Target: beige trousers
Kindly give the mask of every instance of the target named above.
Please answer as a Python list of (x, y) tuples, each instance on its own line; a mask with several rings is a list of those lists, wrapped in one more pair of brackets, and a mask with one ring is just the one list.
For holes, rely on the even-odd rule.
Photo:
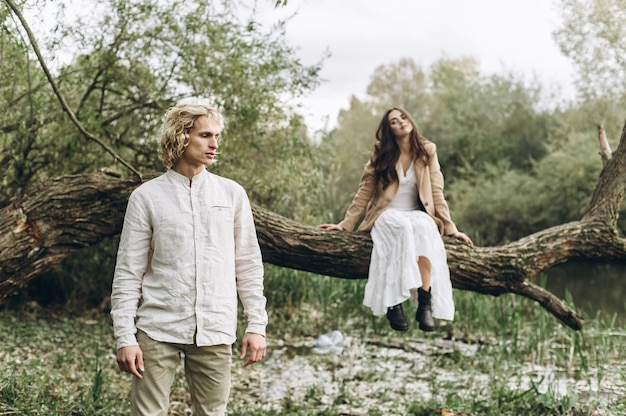
[(137, 334), (138, 343), (142, 350), (145, 369), (142, 380), (133, 376), (131, 396), (131, 416), (168, 416), (170, 390), (176, 370), (181, 360), (181, 354), (184, 354), (185, 375), (189, 386), (192, 404), (192, 411), (194, 416), (218, 416), (225, 415), (227, 402), (230, 392), (232, 353), (232, 345), (220, 345), (204, 347), (199, 347), (194, 345), (174, 344), (155, 341), (148, 337), (144, 332), (139, 330)]

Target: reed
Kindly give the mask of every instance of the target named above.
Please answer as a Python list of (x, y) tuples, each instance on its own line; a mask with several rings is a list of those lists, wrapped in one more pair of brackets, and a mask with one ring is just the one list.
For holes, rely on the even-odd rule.
[[(443, 409), (473, 415), (616, 415), (626, 413), (624, 386), (626, 382), (626, 364), (622, 352), (626, 330), (615, 317), (599, 312), (588, 318), (582, 331), (572, 331), (562, 325), (535, 303), (510, 295), (495, 297), (457, 290), (454, 294), (457, 310), (454, 322), (441, 322), (434, 333), (423, 333), (415, 327), (402, 334), (389, 330), (385, 317), (375, 318), (361, 305), (364, 281), (342, 280), (267, 266), (266, 291), (270, 321), (268, 339), (271, 353), (283, 353), (283, 358), (271, 357), (243, 373), (236, 367), (229, 411), (230, 415), (303, 415), (376, 414), (433, 415)], [(106, 313), (96, 313), (90, 318), (55, 315), (45, 309), (0, 311), (0, 360), (0, 415), (127, 415), (130, 376), (117, 371), (110, 319)], [(303, 387), (301, 394), (290, 386), (284, 387), (291, 393), (272, 401), (263, 390), (272, 379), (283, 377), (275, 371), (264, 372), (271, 364), (281, 369), (292, 364), (296, 375), (304, 377), (303, 362), (319, 380)], [(312, 354), (311, 345), (316, 336), (335, 329), (342, 331), (348, 341), (339, 356)], [(174, 383), (171, 415), (183, 415), (188, 409), (188, 397), (184, 377), (181, 370)], [(408, 301), (404, 309), (409, 316), (414, 310)]]

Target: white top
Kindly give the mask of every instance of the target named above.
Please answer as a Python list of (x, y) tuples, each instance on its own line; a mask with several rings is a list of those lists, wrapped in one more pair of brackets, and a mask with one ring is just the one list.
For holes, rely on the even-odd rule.
[(396, 195), (390, 204), (389, 208), (406, 211), (419, 209), (417, 181), (413, 162), (411, 162), (410, 166), (405, 175), (401, 163), (398, 163), (397, 170), (399, 181), (399, 188)]
[(113, 326), (118, 348), (137, 344), (135, 334), (138, 327), (156, 341), (203, 346), (234, 343), (236, 339), (237, 311), (237, 293), (241, 300), (248, 319), (247, 331), (264, 335), (267, 322), (266, 300), (263, 294), (263, 266), (250, 204), (244, 189), (234, 181), (212, 174), (205, 170), (193, 177), (191, 183), (188, 178), (170, 169), (163, 175), (139, 186), (130, 196), (125, 216), (118, 252), (111, 297)]

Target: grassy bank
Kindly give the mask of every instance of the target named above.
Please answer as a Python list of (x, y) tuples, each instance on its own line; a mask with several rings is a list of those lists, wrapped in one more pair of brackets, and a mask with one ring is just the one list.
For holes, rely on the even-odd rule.
[[(233, 368), (233, 391), (229, 409), (232, 415), (438, 415), (442, 409), (476, 415), (625, 415), (626, 359), (622, 353), (626, 330), (609, 317), (600, 315), (588, 317), (583, 330), (576, 332), (564, 327), (537, 305), (522, 298), (505, 295), (497, 298), (455, 290), (457, 313), (454, 323), (441, 322), (435, 333), (425, 334), (414, 327), (403, 335), (390, 330), (385, 319), (372, 317), (361, 305), (364, 282), (340, 280), (268, 267), (267, 290), (270, 317), (268, 358), (264, 362), (244, 370), (237, 361)], [(67, 316), (26, 303), (20, 310), (5, 310), (0, 315), (0, 357), (3, 364), (0, 373), (0, 415), (127, 415), (130, 377), (117, 371), (110, 320), (106, 312), (95, 312), (81, 316)], [(341, 354), (320, 354), (313, 347), (316, 336), (339, 329), (345, 337)], [(188, 398), (182, 371), (174, 384), (171, 415), (188, 415)], [(408, 315), (415, 311), (408, 301), (404, 308)]]

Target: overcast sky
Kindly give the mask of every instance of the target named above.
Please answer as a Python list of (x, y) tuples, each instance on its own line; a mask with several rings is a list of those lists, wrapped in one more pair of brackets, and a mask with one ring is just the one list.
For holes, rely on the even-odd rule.
[(471, 56), (478, 60), (482, 73), (500, 73), (514, 71), (529, 80), (535, 75), (549, 88), (560, 87), (571, 91), (572, 69), (567, 59), (561, 54), (552, 37), (552, 32), (560, 26), (560, 16), (554, 0), (289, 0), (286, 7), (274, 9), (274, 0), (258, 0), (261, 24), (268, 25), (280, 18), (296, 13), (287, 26), (287, 40), (299, 49), (299, 55), (305, 64), (312, 64), (320, 60), (326, 49), (332, 54), (325, 62), (321, 73), (324, 83), (302, 101), (305, 106), (303, 111), (309, 125), (314, 129), (334, 126), (340, 108), (348, 109), (351, 95), (363, 97), (375, 68), (408, 57), (426, 69), (441, 57), (456, 58)]

